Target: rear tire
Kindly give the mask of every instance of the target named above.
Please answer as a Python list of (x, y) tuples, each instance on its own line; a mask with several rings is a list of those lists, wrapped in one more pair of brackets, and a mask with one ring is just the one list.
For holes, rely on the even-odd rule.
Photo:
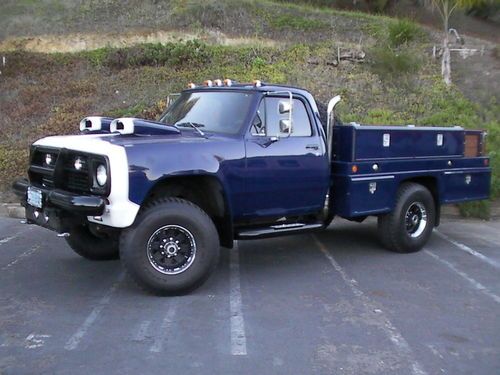
[(79, 255), (87, 259), (96, 261), (111, 260), (119, 259), (119, 244), (118, 240), (112, 238), (98, 237), (91, 232), (87, 226), (82, 225), (72, 228), (69, 232), (70, 236), (65, 238), (69, 246)]
[(382, 244), (388, 249), (395, 252), (404, 253), (409, 253), (416, 252), (422, 249), (427, 242), (431, 234), (435, 224), (436, 209), (433, 197), (427, 188), (417, 183), (405, 183), (400, 186), (397, 194), (396, 205), (393, 211), (387, 214), (378, 217), (378, 224), (379, 236)]
[(220, 247), (218, 233), (210, 217), (197, 206), (188, 201), (175, 198), (167, 198), (154, 201), (142, 210), (132, 227), (123, 231), (120, 238), (120, 255), (125, 268), (136, 283), (144, 289), (156, 295), (170, 295), (188, 292), (198, 287), (207, 279), (218, 263)]

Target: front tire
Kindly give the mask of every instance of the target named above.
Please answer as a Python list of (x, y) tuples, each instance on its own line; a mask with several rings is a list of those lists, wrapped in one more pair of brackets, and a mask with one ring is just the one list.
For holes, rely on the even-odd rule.
[(427, 242), (431, 234), (435, 224), (436, 209), (433, 197), (427, 188), (417, 183), (403, 183), (399, 189), (397, 194), (396, 205), (393, 211), (388, 214), (379, 216), (378, 223), (379, 236), (382, 243), (386, 248), (392, 251), (402, 253), (409, 253), (416, 252), (422, 249)]
[(93, 234), (86, 224), (72, 228), (69, 232), (70, 236), (65, 238), (69, 246), (79, 255), (87, 259), (96, 261), (111, 260), (119, 259), (119, 243), (117, 239), (109, 237), (99, 237)]
[(120, 257), (126, 269), (136, 283), (144, 289), (154, 294), (161, 295), (168, 295), (184, 293), (192, 290), (199, 286), (207, 279), (218, 263), (219, 253), (219, 242), (218, 233), (213, 222), (207, 214), (197, 206), (185, 200), (174, 198), (168, 198), (152, 202), (141, 212), (132, 227), (123, 231), (120, 240)]

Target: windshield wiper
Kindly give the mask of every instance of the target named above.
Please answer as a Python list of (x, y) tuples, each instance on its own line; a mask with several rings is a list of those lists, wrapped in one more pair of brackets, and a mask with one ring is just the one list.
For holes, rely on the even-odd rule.
[(205, 134), (201, 129), (198, 128), (203, 127), (205, 127), (205, 125), (197, 123), (189, 122), (183, 122), (181, 123), (177, 123), (173, 126), (180, 127), (190, 127), (197, 131), (202, 137), (207, 138), (208, 138)]

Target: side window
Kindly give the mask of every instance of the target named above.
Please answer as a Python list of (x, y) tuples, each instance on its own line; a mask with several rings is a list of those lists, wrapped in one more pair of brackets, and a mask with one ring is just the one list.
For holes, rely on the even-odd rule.
[[(273, 97), (269, 97), (265, 98), (266, 108), (266, 126), (268, 135), (275, 135), (286, 136), (287, 134), (280, 131), (280, 120), (288, 120), (288, 114), (279, 114), (279, 102), (287, 99)], [(308, 114), (303, 102), (298, 99), (293, 99), (292, 120), (292, 132), (290, 136), (312, 136), (312, 129)]]
[(261, 100), (259, 107), (255, 116), (252, 123), (251, 130), (251, 134), (255, 136), (265, 136), (267, 135), (266, 124), (266, 120), (265, 101)]
[(306, 109), (304, 104), (301, 100), (297, 99), (293, 99), (292, 122), (292, 132), (291, 136), (311, 136), (312, 134), (311, 125), (309, 117)]

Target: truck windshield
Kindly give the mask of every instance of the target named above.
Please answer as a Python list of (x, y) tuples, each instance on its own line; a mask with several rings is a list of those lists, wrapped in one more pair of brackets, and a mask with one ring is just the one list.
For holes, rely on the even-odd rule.
[(196, 127), (203, 132), (214, 132), (230, 134), (237, 134), (241, 129), (249, 110), (252, 99), (252, 93), (236, 92), (223, 92), (206, 91), (202, 92), (196, 92), (182, 93), (180, 97), (176, 100), (160, 118), (160, 122), (184, 128), (191, 128)]

